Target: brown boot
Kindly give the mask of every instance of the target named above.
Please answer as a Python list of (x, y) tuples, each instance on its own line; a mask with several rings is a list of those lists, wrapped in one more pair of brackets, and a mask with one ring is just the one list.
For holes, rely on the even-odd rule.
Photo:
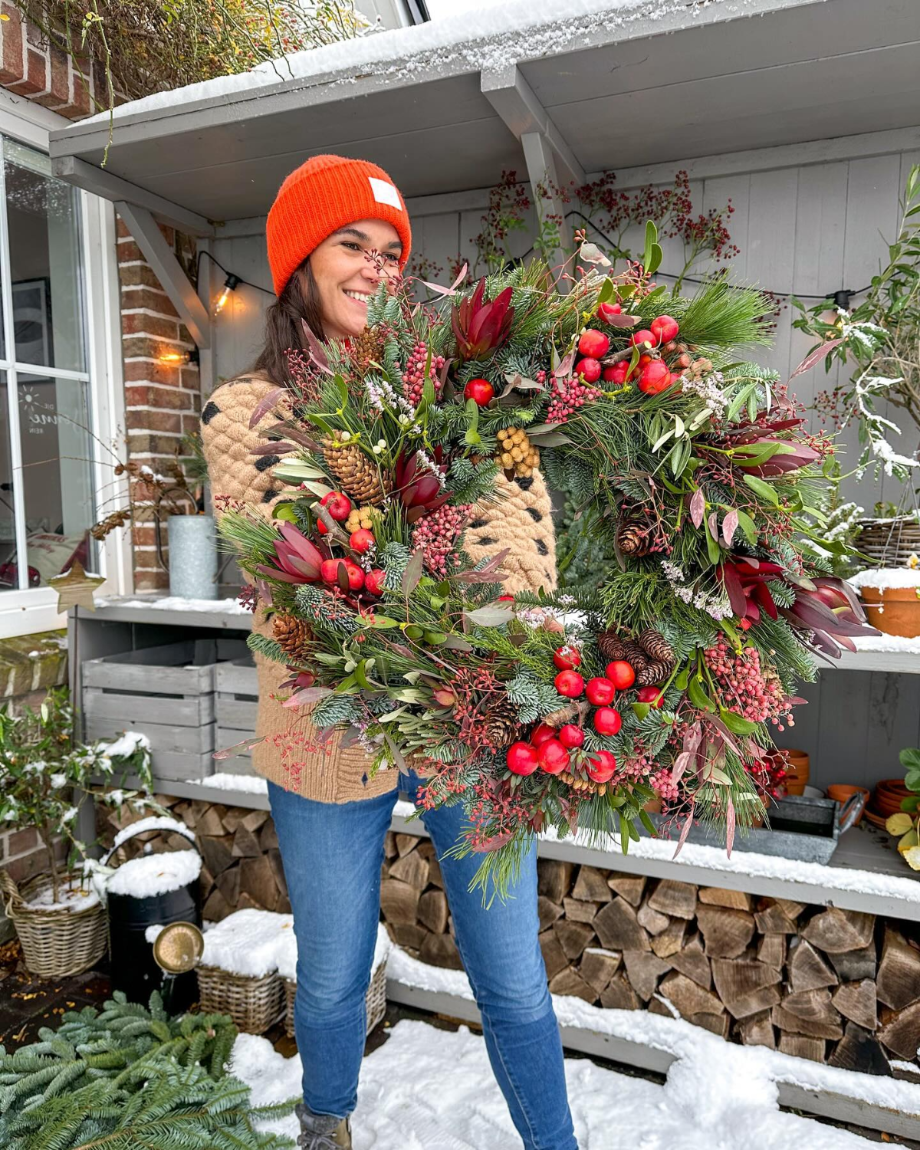
[(313, 1114), (302, 1102), (296, 1106), (296, 1113), (301, 1125), (301, 1131), (297, 1145), (302, 1150), (352, 1150), (350, 1123), (348, 1117), (339, 1119), (333, 1116)]

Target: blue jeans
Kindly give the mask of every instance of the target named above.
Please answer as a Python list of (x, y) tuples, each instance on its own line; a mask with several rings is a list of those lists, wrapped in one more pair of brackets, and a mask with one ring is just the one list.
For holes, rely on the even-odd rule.
[[(379, 916), (384, 841), (398, 792), (339, 805), (310, 801), (269, 782), (269, 795), (293, 910), (298, 953), (295, 1031), (303, 1069), (304, 1102), (314, 1113), (345, 1117), (356, 1107), (358, 1079), (365, 1043), (365, 996), (369, 982)], [(473, 855), (460, 860), (442, 857), (459, 839), (464, 818), (462, 806), (458, 805), (422, 815), (439, 857), (459, 951), (481, 1012), (484, 1036), (492, 1068), (526, 1150), (578, 1150), (567, 1098), (560, 1036), (551, 1001), (538, 936), (536, 850), (526, 858), (514, 897), (485, 909), (480, 892), (467, 889), (480, 860)], [(412, 774), (400, 784), (412, 799), (421, 780)]]

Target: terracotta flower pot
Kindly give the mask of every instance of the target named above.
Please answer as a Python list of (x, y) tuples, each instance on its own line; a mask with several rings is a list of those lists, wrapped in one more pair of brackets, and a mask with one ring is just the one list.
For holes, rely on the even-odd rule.
[(860, 589), (860, 594), (864, 602), (869, 623), (884, 633), (894, 636), (913, 638), (920, 636), (920, 587), (885, 588), (881, 589), (867, 586)]
[[(850, 797), (854, 794), (859, 793), (864, 795), (868, 801), (870, 794), (868, 789), (852, 785), (830, 785), (826, 790), (827, 797), (834, 800), (843, 806)], [(855, 820), (853, 825), (859, 825), (866, 807), (864, 807)]]
[(810, 757), (806, 752), (796, 749), (785, 749), (782, 751), (787, 761), (785, 782), (787, 794), (801, 796), (809, 780), (810, 768)]

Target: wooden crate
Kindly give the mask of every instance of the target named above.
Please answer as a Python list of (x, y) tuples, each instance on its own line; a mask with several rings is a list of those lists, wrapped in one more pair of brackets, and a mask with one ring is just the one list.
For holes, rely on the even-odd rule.
[[(255, 736), (258, 695), (257, 671), (250, 655), (218, 665), (215, 672), (216, 690), (216, 710), (215, 749), (226, 749)], [(232, 774), (249, 775), (253, 774), (251, 758), (249, 751), (218, 761), (218, 770)]]
[(124, 730), (139, 730), (150, 738), (154, 775), (166, 779), (197, 779), (215, 773), (214, 754), (216, 735), (215, 674), (221, 662), (239, 657), (246, 649), (243, 640), (202, 639), (125, 652), (87, 661), (82, 664), (84, 716), (88, 740), (112, 738)]

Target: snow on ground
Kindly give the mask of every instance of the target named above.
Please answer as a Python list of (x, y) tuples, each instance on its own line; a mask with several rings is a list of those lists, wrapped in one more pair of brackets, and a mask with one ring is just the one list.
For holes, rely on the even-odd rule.
[[(735, 17), (752, 7), (753, 0), (735, 0), (731, 3), (695, 2), (688, 0), (516, 0), (491, 6), (471, 19), (468, 0), (445, 18), (412, 27), (395, 29), (302, 52), (261, 64), (248, 73), (218, 77), (169, 92), (159, 92), (122, 105), (113, 110), (116, 122), (126, 116), (162, 109), (179, 110), (198, 100), (251, 92), (289, 80), (319, 78), (324, 85), (352, 85), (358, 75), (411, 76), (424, 69), (440, 66), (460, 71), (503, 66), (516, 59), (531, 59), (557, 51), (566, 40), (576, 44), (587, 42), (594, 33), (626, 31), (630, 24), (645, 21), (654, 24), (679, 14), (682, 24), (707, 18), (706, 9), (722, 7)], [(110, 114), (107, 110), (83, 122), (107, 122)]]
[[(733, 1056), (752, 1049), (721, 1043), (733, 1053), (725, 1053), (717, 1063), (687, 1058), (674, 1064), (664, 1086), (603, 1069), (586, 1059), (567, 1058), (565, 1076), (580, 1150), (784, 1150), (791, 1145), (807, 1146), (809, 1150), (859, 1150), (874, 1144), (842, 1130), (778, 1110), (776, 1086), (764, 1073), (753, 1073), (747, 1060)], [(358, 1106), (353, 1118), (354, 1150), (514, 1150), (521, 1145), (489, 1065), (483, 1040), (464, 1027), (455, 1033), (436, 1029), (425, 1022), (402, 1020), (389, 1032), (389, 1039), (363, 1062)], [(232, 1071), (250, 1085), (256, 1105), (300, 1095), (300, 1063), (277, 1054), (266, 1039), (240, 1034), (233, 1050)], [(267, 1127), (296, 1138), (298, 1121), (292, 1116)]]
[[(553, 995), (553, 1002), (559, 1025), (606, 1034), (669, 1052), (687, 1066), (694, 1067), (700, 1091), (708, 1090), (712, 1078), (716, 1092), (734, 1089), (734, 1079), (761, 1079), (795, 1084), (810, 1090), (833, 1092), (920, 1117), (920, 1085), (880, 1076), (861, 1074), (780, 1053), (760, 1046), (740, 1046), (716, 1036), (680, 1018), (668, 1018), (645, 1011), (625, 1011), (600, 1008), (574, 997)], [(429, 992), (450, 994), (472, 1002), (473, 994), (465, 972), (435, 967), (415, 959), (394, 944), (388, 957), (387, 978)], [(669, 1073), (669, 1079), (678, 1068), (676, 1063)]]

